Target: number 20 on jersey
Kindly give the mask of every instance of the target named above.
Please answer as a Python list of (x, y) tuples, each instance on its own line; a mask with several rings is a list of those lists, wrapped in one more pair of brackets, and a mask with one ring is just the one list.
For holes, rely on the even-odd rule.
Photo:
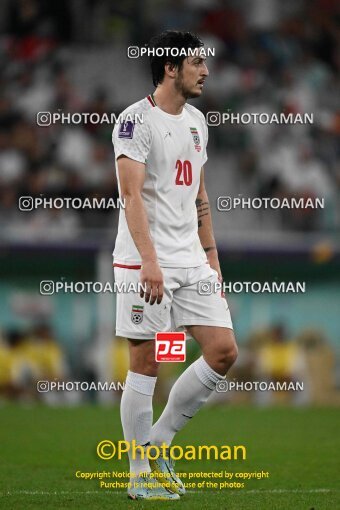
[(176, 164), (176, 168), (177, 170), (175, 184), (177, 185), (181, 185), (190, 186), (192, 183), (192, 167), (191, 162), (187, 160), (181, 161), (182, 160), (177, 160)]

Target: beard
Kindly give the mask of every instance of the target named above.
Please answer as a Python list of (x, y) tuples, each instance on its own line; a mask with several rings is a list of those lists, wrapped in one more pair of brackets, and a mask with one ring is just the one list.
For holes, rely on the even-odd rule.
[(177, 92), (181, 94), (185, 100), (198, 97), (201, 95), (201, 91), (195, 91), (192, 86), (192, 88), (189, 88), (189, 87), (185, 85), (183, 78), (182, 72), (180, 71), (176, 79), (175, 80), (175, 88)]

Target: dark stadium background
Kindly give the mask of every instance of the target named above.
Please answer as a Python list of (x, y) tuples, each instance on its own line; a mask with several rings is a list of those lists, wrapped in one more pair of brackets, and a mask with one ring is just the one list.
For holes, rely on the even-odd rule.
[[(112, 125), (36, 125), (37, 111), (118, 113), (153, 91), (147, 58), (127, 59), (127, 47), (145, 44), (152, 35), (169, 28), (195, 31), (217, 54), (206, 61), (210, 72), (201, 98), (192, 103), (203, 112), (314, 113), (313, 125), (253, 125), (227, 124), (209, 129), (208, 161), (205, 172), (223, 275), (227, 282), (306, 282), (306, 292), (281, 294), (230, 293), (228, 297), (240, 350), (239, 360), (229, 377), (240, 381), (271, 380), (304, 381), (305, 392), (272, 394), (251, 392), (217, 394), (214, 402), (234, 406), (307, 406), (317, 410), (321, 406), (339, 407), (340, 213), (339, 197), (340, 175), (340, 4), (335, 0), (246, 0), (242, 1), (178, 0), (148, 1), (78, 0), (2, 0), (0, 8), (0, 401), (17, 409), (27, 406), (73, 406), (97, 403), (113, 405), (120, 400), (120, 392), (36, 392), (37, 380), (84, 381), (124, 381), (127, 365), (125, 342), (114, 336), (115, 296), (108, 294), (60, 294), (42, 297), (39, 292), (40, 281), (113, 281), (112, 255), (119, 211), (53, 210), (19, 211), (19, 197), (118, 197), (111, 140)], [(217, 199), (219, 195), (235, 197), (325, 198), (325, 209), (217, 211)], [(163, 403), (174, 378), (184, 366), (163, 365), (155, 401)], [(198, 354), (193, 342), (188, 343), (188, 363)]]

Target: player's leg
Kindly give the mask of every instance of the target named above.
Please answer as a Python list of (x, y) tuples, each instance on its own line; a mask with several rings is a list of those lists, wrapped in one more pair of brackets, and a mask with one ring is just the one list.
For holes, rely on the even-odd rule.
[[(125, 441), (130, 442), (135, 439), (137, 446), (145, 446), (149, 444), (153, 416), (152, 399), (157, 377), (158, 365), (155, 361), (154, 340), (137, 341), (129, 338), (130, 369), (128, 372), (121, 401), (121, 418)], [(130, 473), (131, 475), (128, 495), (130, 499), (166, 500), (179, 498), (176, 494), (172, 494), (153, 478), (149, 474), (151, 470), (148, 459), (137, 451), (134, 458), (129, 450)]]
[[(151, 443), (157, 445), (164, 443), (170, 446), (176, 433), (183, 428), (186, 424), (201, 408), (207, 401), (214, 391), (218, 382), (224, 379), (226, 373), (237, 358), (237, 348), (232, 330), (226, 328), (206, 326), (187, 326), (188, 331), (198, 342), (202, 349), (203, 355), (186, 369), (176, 381), (170, 392), (167, 404), (161, 416), (151, 429)], [(150, 462), (153, 470), (161, 474), (170, 473), (170, 488), (182, 496), (185, 492), (184, 484), (176, 474), (173, 461), (161, 457), (156, 460)]]
[(236, 360), (237, 358), (238, 351), (233, 330), (229, 328), (198, 325), (187, 326), (188, 332), (192, 335), (199, 344), (201, 348), (203, 358), (209, 367), (215, 372), (224, 378), (226, 374)]
[[(128, 338), (130, 361), (130, 368), (128, 372), (121, 401), (121, 418), (125, 441), (130, 442), (135, 439), (136, 445), (143, 446), (149, 442), (153, 415), (152, 400), (157, 377), (157, 364), (155, 358), (154, 336), (155, 332), (164, 330), (170, 317), (167, 317), (166, 310), (157, 305), (152, 306), (144, 302), (136, 292), (117, 295), (116, 329), (117, 335)], [(178, 495), (171, 493), (155, 480), (150, 478), (150, 466), (147, 458), (137, 451), (134, 459), (129, 452), (131, 480), (127, 495), (132, 499), (178, 499)], [(137, 284), (139, 280), (139, 271), (122, 268), (115, 268), (115, 281), (120, 282)]]
[[(129, 344), (130, 366), (126, 379), (120, 407), (122, 424), (125, 440), (129, 442), (135, 440), (137, 445), (143, 446), (149, 443), (153, 416), (152, 400), (157, 377), (157, 363), (155, 362), (154, 347), (154, 340), (137, 341), (129, 339)], [(129, 451), (130, 471), (132, 477), (138, 475), (142, 472), (151, 472), (148, 460), (144, 458), (140, 454), (134, 459)]]
[(227, 372), (237, 358), (237, 349), (233, 331), (227, 328), (207, 326), (187, 326), (187, 330), (197, 341), (201, 347), (203, 355), (186, 369), (176, 381), (170, 392), (168, 402), (161, 416), (152, 428), (151, 440), (153, 444), (159, 445), (163, 442), (170, 445), (176, 432), (182, 429), (187, 422), (193, 417), (209, 398), (215, 389), (218, 382), (224, 379)]
[[(197, 284), (200, 279), (207, 278), (212, 282), (217, 281), (217, 274), (208, 267), (202, 267), (197, 273), (195, 285), (187, 285), (174, 294), (174, 308), (176, 317), (176, 326), (185, 325), (189, 333), (200, 344), (203, 355), (187, 368), (177, 380), (171, 390), (167, 404), (158, 421), (153, 425), (151, 433), (151, 442), (160, 446), (163, 442), (170, 445), (176, 432), (182, 429), (188, 421), (192, 418), (211, 396), (216, 387), (217, 383), (225, 378), (225, 374), (235, 361), (237, 356), (237, 349), (229, 311), (226, 301), (220, 294), (199, 295), (197, 291)], [(181, 482), (177, 478), (177, 485), (181, 491)], [(193, 274), (191, 279), (195, 280)]]

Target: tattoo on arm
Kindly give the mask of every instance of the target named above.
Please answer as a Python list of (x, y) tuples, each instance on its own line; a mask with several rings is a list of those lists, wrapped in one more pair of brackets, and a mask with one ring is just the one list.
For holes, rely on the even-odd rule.
[(210, 207), (208, 201), (204, 201), (201, 199), (197, 198), (196, 200), (196, 204), (198, 219), (198, 227), (200, 227), (202, 226), (202, 222), (201, 218), (209, 214)]
[(211, 247), (204, 248), (204, 250), (206, 253), (212, 250), (216, 250), (216, 246), (209, 246)]

